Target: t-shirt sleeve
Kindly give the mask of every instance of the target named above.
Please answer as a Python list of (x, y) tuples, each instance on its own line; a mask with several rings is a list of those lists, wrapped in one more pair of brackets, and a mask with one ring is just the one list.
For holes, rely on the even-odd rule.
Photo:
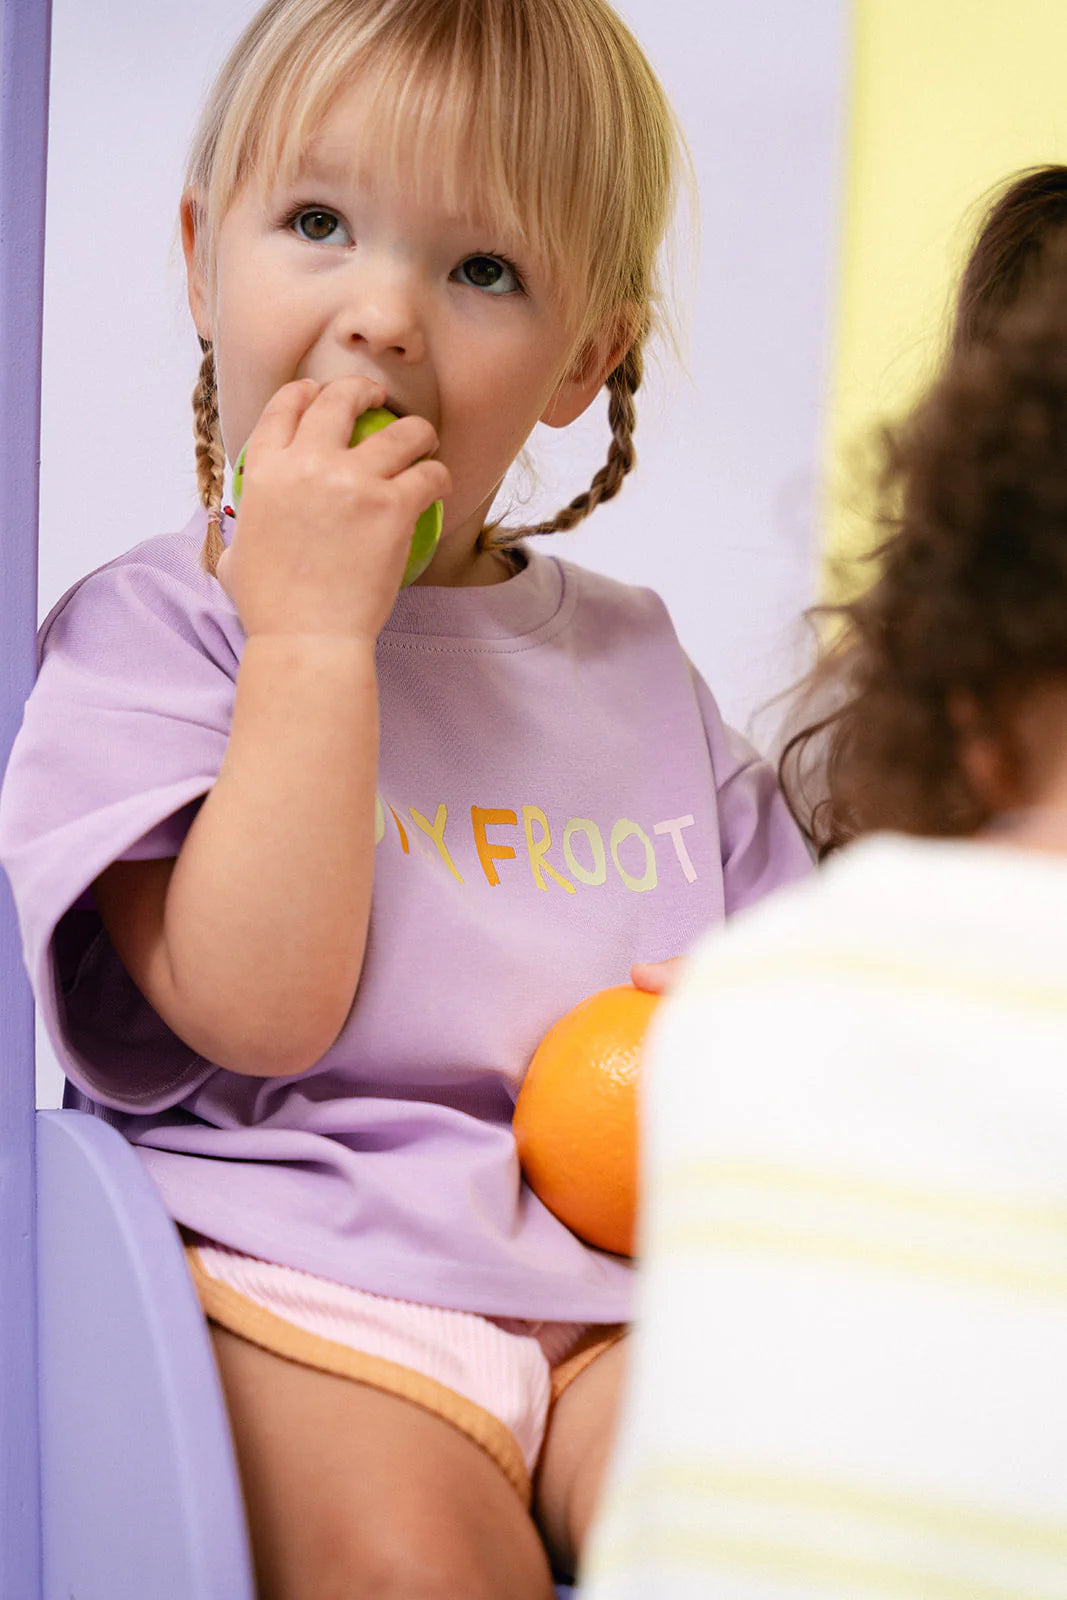
[(93, 1099), (112, 1107), (147, 1112), (172, 1106), (214, 1069), (172, 1034), (125, 974), (100, 921), (89, 886), (115, 860), (175, 856), (221, 764), (229, 733), (240, 644), (238, 619), (219, 586), (200, 572), (186, 541), (156, 541), (163, 553), (139, 558), (137, 552), (89, 576), (57, 607), (43, 629), (41, 668), (14, 745), (0, 798), (0, 858), (9, 876), (19, 914), (24, 956), (44, 1022), (66, 1076)]
[(759, 900), (771, 890), (804, 877), (813, 869), (812, 855), (782, 795), (774, 768), (738, 733), (724, 723), (712, 693), (698, 673), (692, 670), (707, 737), (716, 784), (723, 876), (725, 912), (728, 916)]

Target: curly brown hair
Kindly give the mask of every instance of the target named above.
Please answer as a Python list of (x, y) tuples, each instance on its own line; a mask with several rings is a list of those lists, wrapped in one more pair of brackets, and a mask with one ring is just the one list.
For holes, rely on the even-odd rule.
[(874, 556), (881, 573), (859, 601), (829, 610), (846, 624), (808, 680), (807, 689), (831, 709), (788, 741), (780, 768), (786, 795), (821, 856), (861, 834), (884, 828), (926, 835), (971, 834), (989, 818), (993, 803), (971, 780), (963, 754), (964, 733), (992, 739), (1009, 765), (1016, 759), (1012, 719), (1030, 692), (1053, 680), (1067, 681), (1067, 240), (1046, 245), (1040, 276), (977, 340), (959, 342), (944, 374), (902, 427), (888, 433), (880, 522), (888, 533)]
[(1067, 165), (1047, 164), (1022, 171), (999, 190), (986, 209), (960, 281), (951, 338), (950, 355), (990, 337), (1004, 317), (1038, 280), (1047, 244), (1067, 234)]

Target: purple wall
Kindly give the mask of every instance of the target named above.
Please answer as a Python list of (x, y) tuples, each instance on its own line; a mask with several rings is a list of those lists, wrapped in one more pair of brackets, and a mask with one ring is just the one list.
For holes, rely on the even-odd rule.
[[(0, 503), (0, 767), (4, 766), (33, 677), (36, 616), (41, 323), (50, 0), (3, 0), (0, 23)], [(37, 1425), (34, 1199), (34, 1096), (32, 1007), (19, 956), (20, 947), (6, 879), (0, 882), (0, 1419), (0, 1595), (34, 1600), (40, 1584), (39, 1472)]]

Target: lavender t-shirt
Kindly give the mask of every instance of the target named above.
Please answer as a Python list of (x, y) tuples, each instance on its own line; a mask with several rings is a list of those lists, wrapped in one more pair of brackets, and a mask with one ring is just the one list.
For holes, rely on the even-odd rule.
[(378, 645), (382, 731), (374, 889), (366, 962), (347, 1025), (321, 1062), (301, 1076), (260, 1080), (214, 1067), (170, 1032), (125, 974), (101, 926), (88, 885), (113, 860), (174, 855), (224, 756), (244, 635), (231, 602), (198, 565), (202, 516), (179, 535), (152, 539), (82, 581), (55, 609), (44, 626), (41, 672), (9, 765), (0, 810), (0, 852), (19, 906), (26, 961), (47, 1029), (79, 1102), (114, 1123), (137, 1148), (174, 1219), (239, 1249), (373, 1292), (492, 1315), (614, 1322), (630, 1311), (630, 1264), (584, 1245), (542, 1206), (521, 1180), (510, 1126), (514, 1100), (532, 1052), (553, 1021), (593, 990), (627, 980), (631, 961), (680, 955), (708, 925), (809, 869), (808, 855), (779, 797), (771, 770), (721, 721), (712, 697), (686, 659), (659, 598), (539, 553), (509, 582), (481, 589), (414, 587), (401, 592)]

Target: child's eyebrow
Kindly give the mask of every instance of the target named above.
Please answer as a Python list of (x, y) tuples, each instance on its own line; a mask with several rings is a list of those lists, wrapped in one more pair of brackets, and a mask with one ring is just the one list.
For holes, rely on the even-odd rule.
[[(359, 155), (334, 142), (312, 140), (299, 160), (294, 163), (286, 176), (289, 186), (304, 187), (321, 183), (332, 186), (350, 185), (357, 189), (372, 190), (381, 179), (381, 172), (360, 162)], [(486, 239), (502, 237), (505, 231), (501, 223), (481, 208), (472, 206), (469, 210), (450, 210), (438, 212), (438, 220), (447, 227), (458, 232), (474, 232), (484, 235)], [(519, 250), (519, 242), (513, 239), (514, 229), (508, 228), (506, 232), (512, 248)]]

